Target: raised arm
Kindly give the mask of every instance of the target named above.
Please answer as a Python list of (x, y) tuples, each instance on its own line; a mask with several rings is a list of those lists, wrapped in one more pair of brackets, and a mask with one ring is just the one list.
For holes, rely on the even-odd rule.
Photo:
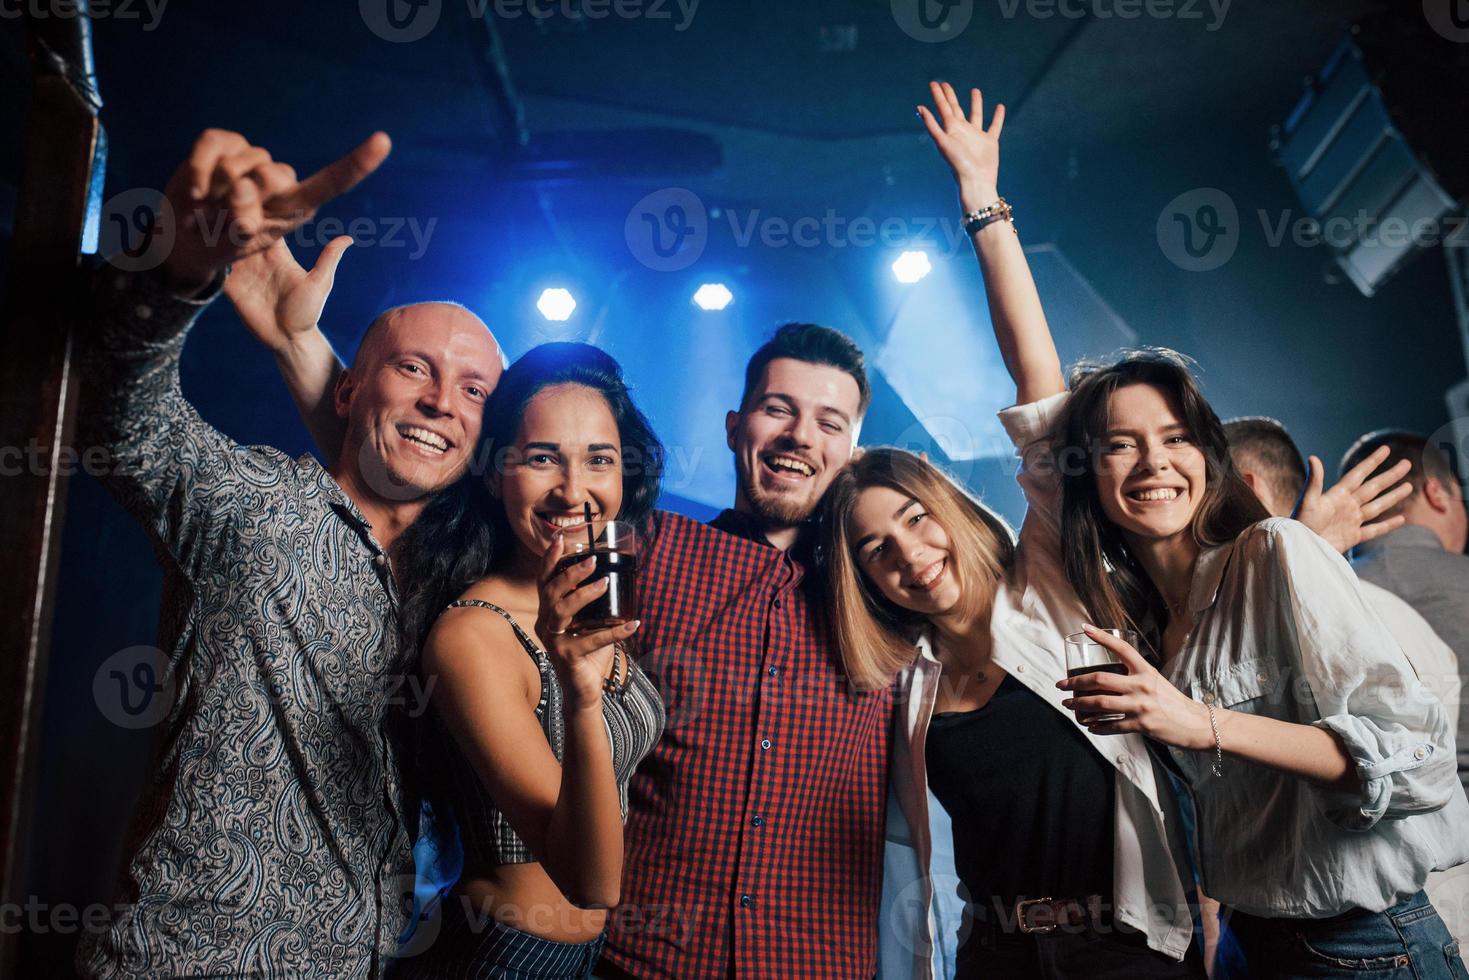
[(248, 329), (272, 354), (310, 435), (330, 468), (345, 436), (345, 422), (335, 411), (332, 394), (344, 366), (318, 325), (343, 253), (352, 243), (351, 236), (340, 236), (328, 244), (309, 273), (297, 263), (284, 240), (235, 264), (224, 283), (224, 292)]
[[(1027, 261), (1012, 222), (1001, 220), (987, 224), (971, 236), (983, 276), (993, 328), (1006, 366), (1017, 387), (1017, 404), (1029, 404), (1066, 389), (1060, 362)], [(971, 89), (971, 113), (967, 118), (952, 87), (947, 83), (930, 82), (935, 112), (920, 105), (917, 110), (934, 143), (956, 178), (962, 211), (965, 216), (998, 202), (999, 139), (1005, 119), (1005, 106), (997, 105), (989, 130), (983, 128), (983, 102), (979, 89)]]
[(91, 325), (80, 341), (83, 401), (79, 435), (85, 445), (105, 451), (111, 461), (102, 482), (147, 529), (186, 575), (197, 561), (215, 554), (214, 542), (246, 496), (239, 488), (262, 471), (259, 459), (244, 467), (235, 464), (248, 452), (206, 424), (181, 393), (178, 361), (189, 327), (217, 292), (221, 270), (271, 246), (325, 202), (370, 174), (385, 153), (386, 137), (375, 137), (308, 179), (298, 182), (294, 170), (234, 133), (211, 129), (202, 134), (168, 183), (148, 241), (159, 264), (150, 272), (126, 272), (103, 265), (96, 270), (91, 298)]

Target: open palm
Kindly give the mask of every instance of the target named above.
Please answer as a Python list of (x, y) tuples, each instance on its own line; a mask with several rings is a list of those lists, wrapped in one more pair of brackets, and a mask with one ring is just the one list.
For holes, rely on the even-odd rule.
[(967, 118), (952, 86), (947, 83), (931, 82), (930, 89), (934, 99), (935, 112), (920, 104), (917, 110), (936, 147), (954, 173), (966, 212), (991, 203), (998, 195), (999, 140), (1005, 120), (1005, 106), (997, 104), (989, 130), (983, 127), (983, 99), (979, 89), (971, 89), (971, 111)]
[(335, 273), (343, 253), (352, 243), (350, 236), (340, 236), (327, 245), (315, 265), (309, 272), (297, 263), (284, 239), (277, 239), (272, 245), (235, 263), (225, 281), (224, 292), (251, 333), (269, 349), (276, 352), (283, 350), (302, 335), (316, 328), (333, 285)]

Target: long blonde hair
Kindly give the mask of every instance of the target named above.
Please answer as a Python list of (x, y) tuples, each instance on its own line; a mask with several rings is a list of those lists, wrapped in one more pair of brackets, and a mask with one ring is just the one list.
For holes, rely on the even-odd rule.
[(937, 467), (907, 451), (887, 447), (870, 449), (837, 475), (825, 496), (822, 523), (822, 547), (827, 566), (826, 584), (835, 636), (850, 680), (860, 689), (871, 690), (889, 685), (896, 674), (914, 660), (916, 637), (927, 620), (922, 614), (901, 608), (882, 595), (858, 568), (849, 527), (852, 511), (862, 490), (883, 486), (916, 500), (947, 534), (950, 542), (949, 559), (961, 591), (957, 613), (967, 620), (988, 613), (999, 585), (1014, 561), (1014, 534), (1002, 519), (982, 505)]

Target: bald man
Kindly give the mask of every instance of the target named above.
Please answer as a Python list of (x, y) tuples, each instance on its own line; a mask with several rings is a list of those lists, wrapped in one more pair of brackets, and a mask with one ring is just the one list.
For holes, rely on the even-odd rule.
[[(104, 447), (119, 464), (103, 482), (147, 530), (166, 574), (158, 690), (175, 692), (161, 727), (163, 744), (134, 820), (117, 916), (105, 931), (90, 930), (76, 957), (82, 975), (98, 977), (230, 976), (355, 978), (380, 976), (406, 923), (403, 895), (412, 888), (411, 832), (418, 805), (401, 782), (399, 726), (413, 655), (396, 637), (392, 546), (434, 493), (463, 474), (479, 435), (483, 404), (499, 377), (504, 358), (485, 324), (460, 306), (430, 303), (398, 308), (378, 318), (329, 398), (339, 448), (326, 468), (309, 455), (294, 459), (270, 447), (242, 447), (205, 423), (179, 390), (179, 356), (190, 325), (220, 290), (226, 268), (266, 269), (284, 234), (377, 168), (389, 150), (381, 133), (306, 181), (234, 132), (204, 133), (168, 185), (152, 240), (167, 243), (153, 272), (127, 273), (104, 267), (96, 278), (95, 327), (84, 342), (83, 445)], [(285, 292), (310, 301), (310, 290)]]

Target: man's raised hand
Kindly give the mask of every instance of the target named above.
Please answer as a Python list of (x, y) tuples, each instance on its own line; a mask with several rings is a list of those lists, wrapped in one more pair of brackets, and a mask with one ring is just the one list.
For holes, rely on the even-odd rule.
[(311, 218), (322, 205), (350, 189), (378, 168), (392, 148), (386, 133), (376, 133), (346, 155), (301, 181), (292, 166), (274, 161), (265, 149), (251, 145), (241, 134), (223, 130), (206, 130), (197, 140), (189, 156), (174, 173), (165, 191), (166, 206), (158, 213), (156, 235), (171, 243), (159, 272), (171, 288), (183, 295), (195, 294), (210, 283), (220, 269), (271, 247), (288, 233)]
[(333, 285), (337, 267), (344, 252), (353, 242), (349, 235), (334, 239), (324, 248), (315, 265), (309, 272), (297, 263), (284, 239), (278, 239), (268, 247), (235, 263), (224, 284), (224, 292), (251, 333), (274, 353), (281, 354), (316, 328)]

